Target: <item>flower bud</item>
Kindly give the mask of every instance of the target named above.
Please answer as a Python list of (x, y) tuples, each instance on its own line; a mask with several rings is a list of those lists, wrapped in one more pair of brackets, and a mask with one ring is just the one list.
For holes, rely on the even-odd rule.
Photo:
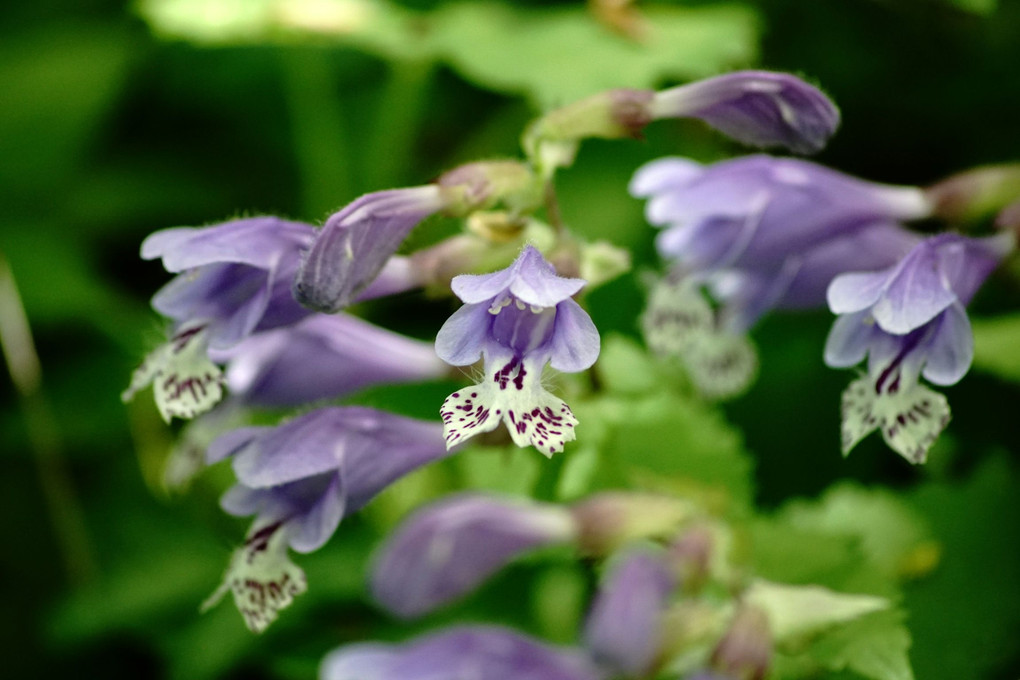
[(570, 509), (578, 524), (581, 551), (595, 555), (605, 555), (622, 545), (636, 539), (664, 537), (674, 530), (677, 526), (694, 515), (697, 511), (691, 504), (677, 498), (647, 494), (616, 492), (605, 492), (590, 497), (573, 505)]

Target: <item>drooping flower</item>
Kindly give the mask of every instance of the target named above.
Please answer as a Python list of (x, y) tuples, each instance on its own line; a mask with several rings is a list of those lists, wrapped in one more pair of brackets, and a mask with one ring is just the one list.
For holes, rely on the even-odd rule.
[(441, 212), (460, 217), (503, 201), (511, 210), (530, 209), (538, 200), (534, 178), (528, 166), (512, 161), (494, 161), (468, 164), (447, 172), (434, 184), (380, 191), (362, 196), (329, 218), (303, 257), (293, 285), (293, 296), (308, 308), (322, 312), (333, 313), (350, 305), (361, 291), (370, 285), (414, 227), (428, 217)]
[(292, 299), (289, 290), (301, 249), (312, 243), (313, 227), (272, 217), (257, 217), (201, 228), (172, 228), (151, 234), (142, 244), (141, 254), (144, 259), (162, 258), (166, 270), (179, 274), (152, 297), (153, 308), (173, 321), (170, 340), (152, 352), (135, 373), (123, 397), (126, 401), (151, 382), (154, 386), (156, 405), (167, 422), (174, 416), (189, 418), (211, 408), (222, 396), (222, 373), (207, 355), (207, 348), (229, 347), (255, 331), (292, 323), (309, 313)]
[(228, 513), (239, 516), (256, 515), (244, 547), (237, 551), (214, 602), (229, 589), (249, 627), (257, 631), (265, 628), (291, 600), (277, 601), (264, 597), (285, 575), (292, 584), (302, 571), (287, 559), (287, 547), (306, 554), (324, 545), (344, 517), (358, 510), (394, 481), (423, 465), (448, 455), (439, 424), (415, 420), (368, 408), (351, 406), (318, 409), (275, 427), (245, 427), (220, 436), (208, 449), (207, 458), (210, 464), (231, 456), (238, 483), (226, 493), (220, 503)]
[[(652, 291), (643, 323), (649, 346), (658, 354), (681, 357), (696, 385), (709, 396), (734, 394), (749, 383), (757, 366), (754, 351), (742, 335), (771, 309), (799, 309), (824, 305), (826, 288), (833, 277), (846, 271), (877, 269), (892, 265), (921, 239), (899, 226), (899, 222), (929, 215), (931, 207), (920, 188), (872, 184), (805, 161), (756, 155), (703, 166), (685, 159), (670, 158), (652, 162), (637, 172), (630, 186), (631, 194), (650, 198), (645, 213), (652, 225), (665, 227), (656, 240), (658, 252), (672, 266), (668, 277)], [(715, 311), (701, 296), (704, 289), (719, 306)]]
[(226, 364), (226, 384), (232, 395), (248, 404), (267, 406), (295, 406), (324, 399), (340, 397), (372, 385), (425, 380), (442, 376), (449, 368), (435, 356), (433, 344), (406, 337), (346, 314), (313, 315), (293, 325), (253, 335), (227, 350), (213, 354), (216, 361)]
[(571, 297), (585, 285), (584, 280), (560, 277), (536, 249), (528, 245), (509, 268), (487, 275), (461, 275), (452, 280), (453, 291), (465, 304), (441, 327), (436, 340), (436, 353), (446, 362), (456, 366), (471, 365), (483, 356), (485, 381), (451, 394), (441, 408), (447, 443), (451, 446), (479, 433), (491, 431), (504, 421), (514, 442), (520, 446), (533, 445), (547, 456), (562, 450), (564, 443), (575, 438), (573, 429), (577, 422), (567, 404), (544, 389), (540, 380), (546, 363), (564, 372), (577, 372), (592, 366), (599, 353), (599, 334), (587, 313)]
[(846, 273), (834, 279), (828, 289), (829, 308), (839, 315), (827, 339), (824, 356), (826, 364), (833, 367), (851, 367), (868, 358), (868, 374), (850, 384), (842, 397), (842, 445), (844, 456), (870, 432), (880, 428), (886, 443), (912, 463), (924, 463), (928, 450), (951, 417), (946, 397), (918, 383), (922, 376), (935, 385), (951, 385), (963, 378), (973, 358), (973, 339), (965, 308), (984, 280), (1015, 245), (1011, 233), (976, 240), (947, 232), (924, 240), (896, 264), (882, 271)]
[(376, 599), (390, 611), (405, 618), (420, 616), (467, 593), (518, 556), (541, 547), (572, 542), (576, 536), (575, 522), (567, 510), (553, 505), (507, 500), (472, 494), (465, 494), (446, 499), (420, 511), (398, 529), (381, 548), (372, 570), (371, 589)]
[(662, 556), (646, 549), (632, 549), (610, 564), (593, 604), (585, 625), (584, 646), (598, 663), (628, 677), (645, 677), (652, 668), (661, 652), (663, 616), (676, 582)]
[(578, 650), (551, 647), (509, 629), (493, 626), (462, 626), (441, 631), (401, 645), (366, 643), (345, 646), (331, 652), (323, 661), (320, 671), (320, 680), (438, 680), (476, 680), (482, 678), (524, 680), (603, 680), (607, 676)]

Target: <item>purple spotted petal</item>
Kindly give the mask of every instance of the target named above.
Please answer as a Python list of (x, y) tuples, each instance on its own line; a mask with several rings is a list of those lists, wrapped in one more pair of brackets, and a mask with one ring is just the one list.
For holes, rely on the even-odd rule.
[(443, 208), (444, 202), (438, 185), (382, 191), (365, 195), (330, 217), (303, 258), (293, 285), (294, 297), (304, 305), (316, 311), (335, 312), (351, 304), (379, 273), (413, 228), (420, 222)]
[(698, 118), (738, 141), (756, 147), (782, 146), (799, 153), (814, 153), (822, 149), (840, 123), (839, 111), (829, 98), (815, 87), (792, 75), (762, 71), (741, 71), (699, 81), (657, 93), (652, 105), (654, 117), (691, 117)]
[(475, 495), (460, 495), (425, 508), (414, 515), (393, 533), (380, 549), (372, 571), (371, 589), (375, 598), (390, 611), (404, 618), (417, 617), (467, 593), (515, 558), (530, 550), (572, 540), (576, 531), (570, 514), (555, 506), (522, 503)]
[(585, 626), (584, 636), (585, 646), (596, 661), (629, 677), (643, 677), (652, 667), (661, 651), (663, 632), (663, 615), (674, 587), (674, 578), (659, 555), (641, 549), (622, 556), (621, 560), (612, 566), (602, 583)]
[(509, 629), (492, 626), (464, 626), (441, 631), (401, 645), (358, 644), (339, 648), (325, 658), (319, 671), (322, 680), (600, 680), (606, 675), (581, 653), (575, 650), (553, 648)]

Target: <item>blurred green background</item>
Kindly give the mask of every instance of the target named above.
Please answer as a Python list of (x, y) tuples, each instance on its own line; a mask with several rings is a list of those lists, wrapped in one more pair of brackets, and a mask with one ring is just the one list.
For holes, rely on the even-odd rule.
[[(153, 229), (218, 222), (242, 214), (272, 213), (316, 223), (361, 192), (428, 181), (461, 161), (517, 153), (518, 133), (540, 110), (607, 87), (659, 87), (748, 65), (796, 72), (821, 85), (842, 108), (843, 127), (819, 161), (877, 181), (921, 185), (970, 166), (1020, 160), (1020, 2), (985, 0), (862, 0), (640, 3), (656, 39), (637, 42), (598, 22), (582, 2), (343, 2), (34, 0), (0, 8), (0, 252), (10, 265), (32, 328), (42, 368), (41, 393), (21, 400), (7, 371), (0, 380), (0, 439), (5, 467), (0, 479), (3, 676), (14, 677), (307, 677), (323, 653), (339, 642), (389, 630), (398, 639), (408, 633), (371, 608), (361, 592), (362, 562), (377, 534), (372, 518), (347, 521), (327, 548), (303, 561), (313, 589), (261, 639), (248, 634), (229, 604), (199, 618), (196, 606), (213, 589), (245, 525), (221, 515), (215, 501), (224, 480), (202, 478), (189, 496), (169, 496), (154, 479), (170, 438), (146, 396), (127, 408), (118, 398), (133, 368), (163, 331), (147, 300), (168, 277), (158, 264), (139, 261), (138, 244)], [(769, 509), (847, 478), (894, 488), (925, 515), (944, 548), (940, 569), (906, 589), (917, 678), (1017, 678), (1020, 663), (1020, 506), (1017, 474), (1020, 341), (1008, 328), (994, 351), (1003, 372), (975, 372), (948, 392), (955, 418), (924, 470), (910, 468), (873, 436), (844, 461), (838, 454), (838, 396), (850, 374), (824, 369), (819, 358), (830, 318), (820, 313), (769, 318), (754, 334), (763, 359), (760, 379), (748, 395), (722, 408), (753, 458), (757, 502)], [(639, 263), (654, 264), (650, 234), (625, 184), (639, 163), (669, 153), (711, 160), (744, 152), (700, 124), (670, 121), (654, 124), (643, 142), (590, 142), (559, 180), (564, 218), (579, 233), (633, 249)], [(590, 296), (599, 329), (635, 336), (641, 300), (635, 276), (626, 276)], [(434, 333), (449, 306), (410, 295), (383, 305), (376, 316), (422, 338)], [(1017, 279), (994, 279), (975, 303), (975, 315), (991, 317), (1016, 306)], [(511, 597), (492, 587), (474, 601), (512, 622), (524, 617)], [(60, 526), (71, 533), (70, 562)], [(528, 578), (524, 568), (503, 579)]]

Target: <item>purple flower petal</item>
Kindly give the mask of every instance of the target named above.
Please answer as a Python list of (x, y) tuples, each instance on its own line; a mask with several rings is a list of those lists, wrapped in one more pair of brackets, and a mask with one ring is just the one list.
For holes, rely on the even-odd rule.
[(650, 671), (661, 651), (663, 615), (674, 586), (674, 578), (660, 556), (644, 550), (637, 550), (622, 557), (610, 570), (604, 578), (586, 623), (584, 634), (585, 645), (595, 660), (629, 677), (643, 677)]
[(652, 106), (654, 117), (696, 117), (742, 143), (758, 147), (782, 146), (799, 153), (815, 153), (822, 148), (839, 125), (840, 119), (838, 110), (829, 98), (816, 88), (792, 75), (762, 71), (741, 71), (699, 81), (657, 93)]
[(425, 218), (441, 210), (445, 202), (437, 185), (373, 192), (361, 197), (329, 218), (304, 256), (293, 284), (293, 292), (296, 299), (309, 308), (324, 312), (335, 312), (351, 304), (360, 292), (370, 284), (414, 227)]
[(226, 370), (227, 384), (232, 394), (250, 404), (273, 406), (293, 406), (346, 395), (368, 386), (422, 380), (439, 377), (447, 368), (436, 356), (431, 344), (405, 337), (345, 314), (332, 315), (313, 315), (295, 325), (254, 335), (216, 356), (217, 360), (229, 362)]
[(472, 590), (491, 575), (521, 554), (539, 547), (568, 542), (574, 538), (575, 526), (569, 513), (558, 507), (507, 501), (483, 496), (460, 495), (430, 506), (418, 512), (395, 531), (381, 548), (372, 570), (371, 589), (375, 598), (390, 611), (404, 618), (420, 616)]
[(881, 331), (877, 329), (873, 319), (867, 310), (855, 313), (842, 315), (835, 321), (826, 341), (824, 352), (824, 361), (827, 366), (838, 368), (844, 368), (854, 366), (863, 361), (869, 350), (875, 333)]
[(628, 191), (634, 197), (650, 197), (687, 184), (702, 174), (704, 167), (699, 163), (690, 159), (679, 157), (666, 157), (647, 163), (636, 171), (629, 184)]
[(551, 307), (577, 293), (585, 284), (584, 280), (558, 276), (553, 268), (532, 245), (527, 245), (509, 268), (486, 275), (462, 275), (455, 277), (451, 283), (452, 290), (463, 302), (471, 304), (490, 300), (508, 292), (526, 304), (541, 307)]
[(454, 366), (464, 366), (473, 364), (481, 358), (482, 352), (489, 333), (494, 316), (489, 311), (489, 306), (486, 302), (464, 304), (444, 323), (437, 335), (435, 349), (437, 355), (444, 361)]
[(170, 273), (216, 263), (236, 263), (267, 270), (275, 266), (281, 252), (296, 251), (308, 246), (314, 237), (314, 228), (306, 224), (286, 221), (275, 217), (258, 217), (233, 221), (208, 227), (195, 228), (183, 227), (164, 230), (153, 233), (142, 242), (141, 255), (144, 260), (162, 258), (164, 266)]
[(494, 626), (465, 626), (441, 631), (404, 644), (391, 646), (358, 644), (340, 648), (332, 652), (324, 659), (320, 673), (321, 680), (471, 680), (489, 679), (526, 680), (601, 680), (605, 675), (578, 651), (550, 647), (511, 630)]
[(600, 334), (589, 316), (573, 299), (567, 299), (556, 306), (555, 329), (551, 340), (550, 363), (554, 369), (566, 372), (576, 372), (587, 369), (594, 364), (600, 354)]
[(957, 302), (946, 309), (939, 317), (925, 353), (925, 365), (921, 374), (935, 385), (951, 385), (957, 383), (967, 372), (973, 359), (974, 351), (974, 344), (972, 331), (966, 312), (961, 303)]

